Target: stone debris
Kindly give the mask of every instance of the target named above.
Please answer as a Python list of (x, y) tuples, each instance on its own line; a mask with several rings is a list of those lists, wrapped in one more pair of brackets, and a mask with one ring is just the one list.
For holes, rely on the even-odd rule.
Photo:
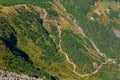
[(0, 70), (0, 80), (45, 80), (43, 79), (32, 77), (30, 77), (26, 75), (22, 74), (18, 74), (14, 72), (11, 72)]
[(120, 38), (120, 31), (118, 30), (114, 30), (114, 34), (115, 34), (117, 38)]

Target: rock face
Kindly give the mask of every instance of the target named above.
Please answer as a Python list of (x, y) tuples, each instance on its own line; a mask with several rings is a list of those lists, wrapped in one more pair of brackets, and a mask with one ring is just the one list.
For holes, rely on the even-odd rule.
[(114, 34), (115, 34), (117, 38), (120, 38), (120, 31), (118, 30), (114, 30)]
[(0, 70), (0, 80), (45, 80), (43, 79), (33, 77), (29, 77), (29, 76), (23, 74), (19, 74), (12, 72), (11, 72)]

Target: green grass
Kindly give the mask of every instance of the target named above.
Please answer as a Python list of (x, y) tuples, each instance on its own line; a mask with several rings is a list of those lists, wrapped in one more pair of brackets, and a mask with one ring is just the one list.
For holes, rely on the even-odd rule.
[[(62, 44), (63, 50), (67, 53), (68, 53), (69, 56), (72, 61), (76, 64), (77, 64), (77, 65), (82, 73), (88, 73), (93, 70), (94, 70), (93, 66), (92, 65), (92, 60), (89, 58), (90, 56), (86, 54), (88, 52), (84, 46), (82, 45), (84, 44), (82, 40), (83, 40), (83, 39), (76, 35), (71, 31), (64, 30), (62, 36), (63, 34), (62, 39)], [(78, 40), (80, 41), (77, 41)]]
[[(95, 42), (96, 46), (99, 48), (102, 53), (107, 54), (105, 55), (111, 58), (116, 59), (117, 59), (117, 63), (118, 62), (120, 61), (119, 56), (120, 58), (119, 52), (120, 54), (119, 46), (120, 40), (117, 38), (116, 37), (112, 31), (110, 26), (108, 25), (104, 26), (106, 25), (101, 24), (96, 21), (90, 21), (87, 17), (87, 13), (91, 12), (90, 11), (90, 7), (93, 5), (94, 1), (90, 1), (89, 3), (89, 1), (85, 2), (86, 0), (85, 1), (81, 0), (79, 0), (79, 2), (77, 2), (77, 0), (76, 1), (76, 2), (74, 1), (70, 0), (72, 1), (65, 0), (67, 1), (61, 0), (61, 2), (66, 9), (69, 14), (73, 15), (72, 19), (73, 17), (73, 19), (76, 18), (78, 20), (79, 24), (83, 29), (85, 34), (91, 39)], [(107, 77), (114, 74), (112, 73), (111, 72), (109, 76), (107, 73), (108, 72), (109, 74), (109, 70), (104, 71), (106, 72), (101, 72), (105, 75), (107, 76), (104, 76), (99, 73), (97, 74), (102, 75), (99, 77), (103, 80), (112, 79), (111, 77)], [(116, 17), (116, 14), (114, 13), (112, 13), (110, 14), (114, 17)], [(115, 27), (119, 27), (119, 25), (115, 25)], [(115, 67), (114, 70), (116, 71)], [(69, 44), (71, 44), (70, 42)], [(111, 66), (110, 68), (112, 68)], [(82, 3), (83, 2), (85, 3)], [(113, 23), (114, 25), (114, 22)]]
[[(7, 70), (14, 71), (20, 73), (24, 73), (29, 75), (34, 76), (34, 72), (37, 75), (42, 76), (46, 76), (48, 79), (51, 75), (55, 75), (55, 77), (71, 77), (72, 72), (70, 72), (72, 68), (69, 63), (65, 61), (65, 56), (61, 53), (59, 53), (57, 48), (58, 42), (58, 34), (57, 27), (49, 24), (50, 30), (49, 32), (43, 24), (44, 20), (43, 22), (40, 17), (41, 14), (36, 13), (34, 10), (31, 12), (28, 11), (23, 9), (22, 13), (19, 9), (17, 10), (18, 16), (17, 16), (7, 19), (8, 16), (0, 17), (0, 36), (1, 36), (6, 40), (10, 42), (12, 44), (7, 47), (6, 47), (4, 42), (0, 43), (4, 47), (4, 52), (3, 50), (1, 56), (0, 54), (1, 61), (0, 63), (4, 63), (3, 66), (5, 66)], [(102, 53), (104, 53), (109, 57), (117, 59), (118, 63), (120, 61), (119, 58), (120, 57), (119, 52), (120, 54), (119, 46), (120, 40), (117, 39), (111, 30), (111, 29), (110, 25), (114, 25), (118, 27), (120, 26), (113, 23), (112, 23), (108, 25), (104, 25), (99, 23), (96, 21), (91, 21), (86, 17), (90, 10), (91, 10), (90, 7), (94, 4), (94, 0), (86, 1), (88, 0), (70, 0), (72, 1), (66, 0), (61, 0), (61, 2), (64, 6), (66, 9), (68, 13), (73, 15), (72, 19), (76, 18), (78, 21), (80, 26), (83, 28), (84, 32), (88, 37), (89, 38), (93, 40)], [(90, 52), (88, 52), (84, 46), (84, 42), (88, 45), (86, 45), (92, 52), (93, 48), (93, 47), (90, 41), (86, 38), (82, 38), (71, 31), (66, 30), (62, 30), (62, 47), (65, 52), (69, 55), (71, 61), (73, 61), (77, 66), (77, 71), (81, 73), (89, 73), (95, 70), (93, 67), (92, 62), (96, 62), (100, 63), (101, 60), (102, 62), (102, 58), (101, 57), (100, 61), (97, 59), (92, 57)], [(46, 9), (49, 15), (54, 17), (57, 18), (58, 14), (58, 13), (51, 8), (52, 6), (51, 4), (47, 4), (44, 2), (51, 1), (53, 0), (17, 0), (19, 1), (13, 0), (12, 1), (6, 0), (0, 0), (0, 5), (5, 6), (20, 4), (29, 4), (39, 6)], [(108, 77), (114, 74), (109, 71), (116, 71), (115, 67), (110, 65), (106, 65), (104, 69), (97, 74), (87, 78), (84, 80), (90, 80), (88, 79), (95, 80), (112, 80), (112, 77)], [(114, 16), (118, 18), (117, 13), (112, 12), (109, 16), (113, 18)], [(14, 49), (17, 49), (25, 55), (29, 58), (28, 60), (17, 51)], [(12, 37), (17, 38), (15, 39), (11, 38), (11, 35), (13, 35)], [(8, 22), (11, 18), (12, 21)], [(50, 37), (51, 34), (54, 37)], [(12, 52), (11, 48), (13, 48)], [(3, 47), (1, 47), (2, 50), (3, 48)], [(33, 62), (33, 64), (30, 63)], [(9, 55), (7, 54), (10, 53)]]
[(52, 7), (52, 5), (47, 3), (45, 3), (51, 1), (52, 2), (54, 0), (16, 0), (18, 1), (14, 0), (1, 0), (0, 3), (0, 5), (4, 6), (8, 6), (20, 4), (31, 4), (29, 5), (39, 6), (46, 9), (48, 13), (54, 16), (58, 16), (58, 13), (50, 7)]
[[(86, 34), (92, 39), (93, 39), (93, 40), (98, 47), (101, 51), (101, 52), (106, 53), (106, 55), (112, 58), (117, 58), (119, 60), (120, 55), (118, 53), (120, 52), (119, 47), (119, 42), (120, 44), (119, 38), (118, 40), (112, 31), (111, 30), (111, 26), (110, 28), (107, 24), (106, 26), (98, 23), (99, 22), (87, 20), (89, 19), (85, 16), (88, 16), (86, 15), (88, 11), (89, 13), (90, 9), (87, 10), (87, 11), (78, 5), (76, 4), (78, 3), (72, 3), (72, 1), (70, 2), (67, 1), (65, 2), (61, 0), (62, 3), (67, 10), (67, 12), (73, 15), (74, 17), (75, 18), (79, 21), (77, 22), (81, 22), (79, 24), (83, 29)], [(84, 10), (84, 11), (77, 9), (75, 9), (71, 8), (71, 4), (73, 7), (77, 6), (75, 7), (80, 8)], [(90, 8), (92, 1), (91, 2), (87, 2), (85, 3), (90, 5), (87, 7)], [(80, 4), (85, 7), (87, 5), (80, 3)], [(79, 11), (75, 13), (74, 13), (75, 11)], [(119, 28), (119, 25), (115, 26), (117, 27), (118, 26)], [(114, 13), (113, 17), (115, 15)], [(86, 14), (82, 14), (85, 13), (86, 13)]]
[(14, 71), (14, 72), (27, 74), (31, 76), (32, 76), (36, 75), (40, 77), (46, 76), (50, 77), (48, 76), (50, 75), (46, 74), (47, 73), (42, 70), (38, 68), (33, 66), (33, 65), (28, 62), (25, 61), (24, 58), (17, 56), (12, 55), (10, 56), (5, 56), (3, 57), (4, 63), (7, 67), (7, 70), (10, 71)]
[[(56, 46), (52, 39), (50, 37), (48, 32), (42, 24), (40, 17), (39, 19), (39, 14), (34, 13), (34, 10), (33, 12), (29, 12), (25, 10), (24, 10), (25, 12), (16, 11), (18, 12), (18, 16), (16, 17), (12, 17), (11, 22), (8, 21), (6, 16), (2, 17), (0, 17), (0, 29), (1, 33), (0, 34), (2, 38), (3, 43), (7, 46), (6, 48), (10, 49), (11, 55), (9, 56), (8, 54), (7, 56), (7, 52), (0, 53), (2, 54), (6, 54), (6, 55), (2, 57), (3, 61), (4, 61), (2, 65), (6, 67), (7, 70), (12, 71), (19, 73), (23, 73), (27, 74), (31, 76), (38, 75), (40, 77), (48, 77), (48, 79), (50, 79), (50, 75), (46, 72), (41, 69), (43, 67), (36, 64), (38, 64), (42, 63), (38, 61), (46, 62), (46, 64), (51, 64), (61, 60), (62, 59), (61, 56), (58, 55), (60, 54), (56, 54), (57, 52)], [(42, 52), (43, 49), (44, 51), (44, 55), (40, 56), (38, 56), (38, 58), (33, 57), (32, 55), (34, 54), (34, 56), (36, 55), (36, 50), (34, 51), (30, 51), (29, 48), (34, 48), (34, 46), (40, 48)], [(33, 25), (37, 30), (33, 30), (33, 26), (32, 28)], [(32, 47), (28, 46), (28, 41), (30, 46)], [(5, 23), (2, 22), (4, 21)], [(13, 25), (15, 26), (10, 26)], [(20, 47), (23, 46), (25, 47)], [(33, 47), (33, 43), (34, 45)], [(38, 53), (37, 55), (39, 55)], [(27, 59), (28, 58), (30, 59)]]

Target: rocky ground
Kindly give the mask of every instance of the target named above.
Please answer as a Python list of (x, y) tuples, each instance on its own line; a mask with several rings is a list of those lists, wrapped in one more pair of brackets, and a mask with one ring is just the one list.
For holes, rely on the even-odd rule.
[(117, 38), (120, 38), (120, 31), (118, 30), (114, 30), (114, 34), (115, 34)]
[(45, 80), (43, 79), (33, 77), (29, 77), (29, 76), (23, 74), (19, 74), (12, 72), (11, 72), (0, 70), (0, 80)]

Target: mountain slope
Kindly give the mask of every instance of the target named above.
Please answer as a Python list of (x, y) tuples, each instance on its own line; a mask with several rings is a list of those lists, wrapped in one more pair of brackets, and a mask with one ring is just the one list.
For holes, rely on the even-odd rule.
[[(75, 10), (80, 5), (75, 2), (71, 5), (68, 5), (73, 2), (72, 0), (60, 1), (46, 1), (40, 2), (36, 0), (35, 2), (29, 1), (24, 2), (24, 0), (19, 2), (13, 1), (12, 3), (6, 4), (6, 2), (1, 2), (2, 5), (0, 9), (0, 50), (1, 48), (0, 57), (0, 69), (4, 70), (13, 71), (19, 73), (23, 73), (31, 76), (46, 77), (46, 79), (57, 80), (57, 79), (64, 80), (111, 80), (115, 77), (114, 74), (119, 72), (118, 61), (119, 63), (119, 54), (117, 54), (117, 52), (119, 53), (119, 48), (118, 43), (119, 41), (114, 34), (115, 33), (110, 33), (109, 29), (106, 24), (105, 26), (103, 23), (99, 24), (99, 22), (89, 20), (89, 17), (86, 17), (90, 14), (92, 14), (92, 12), (90, 12), (90, 6), (94, 6), (94, 1), (88, 2), (87, 3), (80, 6), (80, 11), (76, 12), (70, 7), (75, 7)], [(113, 40), (117, 40), (117, 42), (112, 46), (109, 47), (112, 47), (115, 51), (111, 50), (107, 51), (108, 46)], [(93, 31), (100, 31), (105, 34), (102, 36), (102, 34), (96, 35)], [(99, 41), (103, 38), (101, 37), (106, 36), (104, 41), (99, 43)], [(98, 30), (103, 26), (103, 30)], [(115, 55), (111, 56), (114, 51)], [(89, 6), (84, 7), (84, 6), (89, 4)], [(108, 39), (108, 43), (105, 44), (105, 43)], [(96, 29), (95, 26), (99, 26)], [(79, 2), (82, 3), (86, 3), (84, 2)], [(67, 6), (65, 5), (68, 4)], [(80, 13), (85, 13), (83, 14)]]

